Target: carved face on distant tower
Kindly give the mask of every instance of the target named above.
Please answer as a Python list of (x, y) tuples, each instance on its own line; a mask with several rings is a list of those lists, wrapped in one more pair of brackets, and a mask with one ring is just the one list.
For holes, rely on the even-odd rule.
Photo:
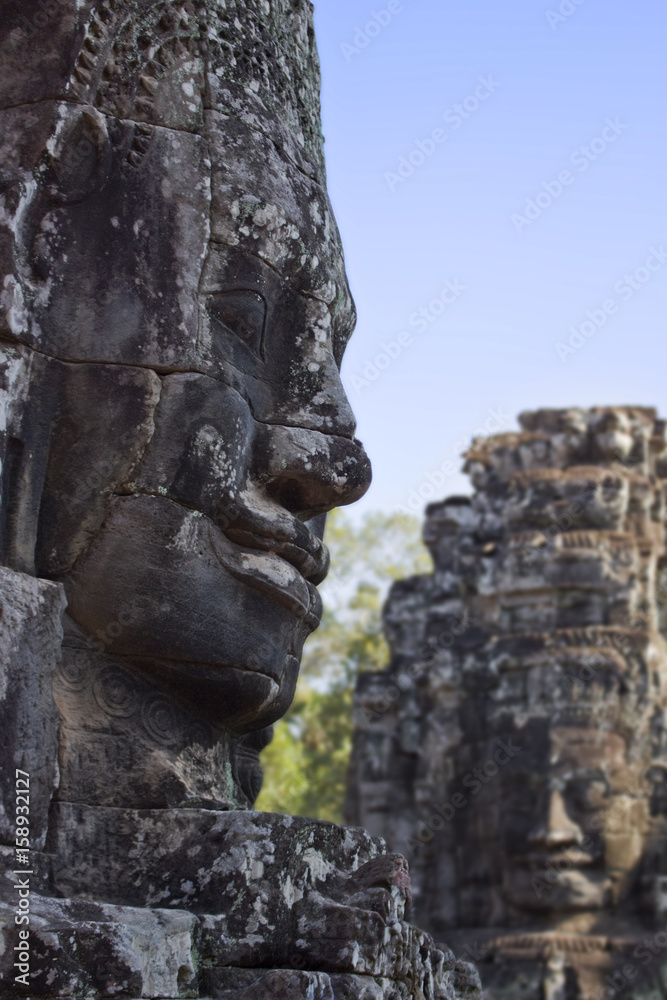
[[(18, 179), (16, 274), (10, 278), (12, 337), (41, 354), (30, 388), (53, 428), (41, 471), (43, 485), (37, 505), (18, 498), (9, 525), (34, 517), (28, 530), (7, 529), (6, 558), (19, 568), (64, 581), (71, 617), (91, 635), (102, 634), (108, 651), (178, 687), (211, 717), (241, 731), (267, 725), (283, 714), (292, 699), (303, 640), (319, 624), (320, 602), (315, 586), (325, 577), (329, 561), (316, 520), (328, 510), (364, 495), (371, 475), (339, 377), (340, 361), (355, 320), (339, 239), (324, 185), (317, 111), (318, 73), (307, 4), (286, 12), (277, 2), (260, 25), (248, 4), (226, 15), (213, 4), (153, 4), (143, 3), (141, 15), (103, 4), (92, 19), (62, 101), (41, 104), (22, 139), (30, 166)], [(250, 62), (226, 40), (226, 17), (241, 17), (254, 54)], [(280, 45), (296, 46), (303, 71), (301, 82), (287, 79)]]
[(513, 912), (574, 914), (599, 911), (621, 902), (638, 883), (638, 867), (645, 845), (650, 806), (647, 773), (651, 764), (650, 720), (646, 717), (645, 672), (635, 674), (616, 652), (566, 658), (559, 666), (535, 668), (530, 683), (533, 699), (539, 699), (539, 686), (556, 703), (549, 720), (537, 712), (514, 741), (522, 745), (522, 752), (502, 776), (501, 844), (506, 860), (502, 893), (509, 908)]

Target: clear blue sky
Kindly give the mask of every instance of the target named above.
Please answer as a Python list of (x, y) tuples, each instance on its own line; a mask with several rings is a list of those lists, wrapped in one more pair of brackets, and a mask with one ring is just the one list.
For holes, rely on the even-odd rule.
[[(552, 3), (535, 0), (392, 0), (391, 20), (387, 0), (316, 0), (316, 26), (323, 73), (323, 108), (330, 191), (342, 233), (359, 319), (342, 371), (375, 472), (374, 486), (356, 509), (396, 509), (444, 463), (461, 464), (456, 452), (495, 411), (513, 418), (523, 409), (547, 406), (637, 403), (657, 406), (667, 416), (665, 342), (667, 307), (667, 253), (649, 258), (652, 249), (667, 248), (667, 7), (663, 0), (558, 0)], [(401, 352), (374, 380), (361, 385), (365, 367), (393, 341)], [(437, 497), (467, 489), (467, 481), (448, 465)], [(574, 335), (572, 353), (558, 353), (592, 312), (599, 324), (593, 336)], [(419, 147), (438, 128), (438, 143)], [(382, 24), (364, 30), (376, 11)]]

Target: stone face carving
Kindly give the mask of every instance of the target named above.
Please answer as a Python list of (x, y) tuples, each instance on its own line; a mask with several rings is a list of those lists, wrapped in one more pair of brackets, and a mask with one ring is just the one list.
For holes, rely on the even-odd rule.
[[(0, 993), (4, 996), (192, 997), (451, 998), (477, 995), (476, 974), (403, 920), (410, 887), (404, 862), (362, 831), (250, 812), (262, 783), (259, 753), (292, 700), (303, 642), (320, 621), (318, 589), (329, 567), (322, 532), (325, 512), (364, 494), (371, 474), (338, 373), (355, 319), (339, 237), (326, 192), (319, 111), (319, 72), (308, 0), (45, 0), (34, 5), (0, 0), (0, 461), (0, 704), (5, 760), (30, 775), (31, 857), (17, 853), (14, 773), (3, 774), (0, 833), (6, 878), (0, 879)], [(14, 959), (25, 950), (17, 923), (16, 868), (30, 876), (30, 970), (18, 980)]]
[(667, 936), (664, 932), (667, 843), (665, 707), (667, 648), (665, 641), (665, 496), (667, 435), (654, 410), (629, 407), (538, 411), (520, 416), (521, 432), (477, 440), (468, 452), (466, 468), (476, 489), (472, 498), (454, 497), (429, 507), (423, 536), (434, 558), (435, 574), (396, 583), (385, 607), (385, 626), (393, 657), (386, 673), (361, 675), (356, 698), (357, 726), (347, 808), (349, 822), (360, 823), (409, 857), (415, 892), (415, 919), (438, 937), (447, 936), (458, 954), (477, 959), (488, 998), (576, 999), (617, 995), (642, 998), (667, 996)]

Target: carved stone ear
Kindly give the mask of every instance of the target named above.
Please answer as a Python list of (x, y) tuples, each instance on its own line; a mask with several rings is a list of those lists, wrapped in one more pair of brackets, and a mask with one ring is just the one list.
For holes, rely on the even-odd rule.
[(104, 117), (92, 108), (85, 110), (77, 110), (64, 122), (49, 151), (49, 163), (52, 173), (52, 182), (48, 192), (56, 204), (72, 204), (82, 201), (104, 186), (111, 170), (112, 158), (111, 146)]

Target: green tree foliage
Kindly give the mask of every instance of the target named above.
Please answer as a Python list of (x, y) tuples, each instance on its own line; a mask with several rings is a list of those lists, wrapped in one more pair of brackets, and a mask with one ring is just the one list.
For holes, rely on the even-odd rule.
[(382, 669), (388, 661), (388, 650), (381, 631), (381, 609), (391, 582), (413, 574), (431, 571), (430, 559), (421, 541), (419, 519), (399, 514), (367, 513), (359, 522), (340, 509), (328, 518), (326, 541), (331, 553), (331, 573), (321, 589), (325, 609), (321, 628), (306, 642), (296, 699), (287, 716), (276, 727), (274, 740), (261, 756), (266, 779), (257, 806), (258, 810), (307, 816), (341, 822), (347, 764), (351, 750), (353, 690), (360, 671)]

